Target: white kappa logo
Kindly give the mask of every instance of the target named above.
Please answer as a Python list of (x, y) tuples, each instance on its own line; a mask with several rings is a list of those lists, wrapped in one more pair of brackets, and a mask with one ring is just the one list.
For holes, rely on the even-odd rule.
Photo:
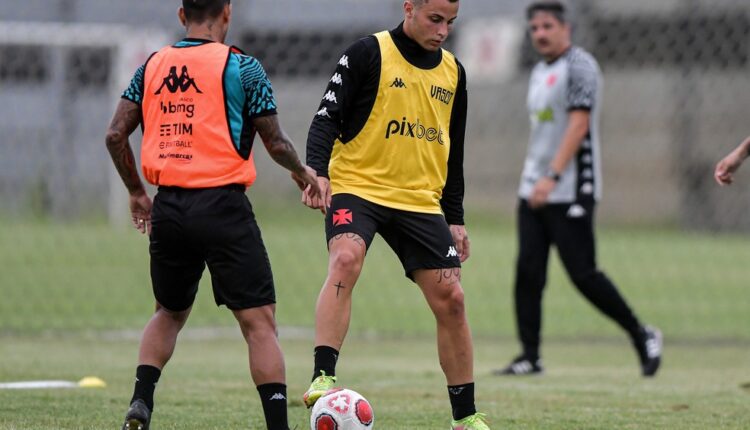
[(344, 55), (343, 55), (339, 61), (338, 64), (344, 67), (349, 68), (348, 56)]
[(323, 99), (332, 103), (337, 104), (337, 99), (335, 93), (332, 91), (328, 91), (325, 95)]
[(586, 215), (586, 211), (582, 206), (577, 204), (574, 204), (569, 207), (569, 209), (566, 215), (570, 218), (580, 218)]
[(446, 256), (447, 258), (454, 257), (458, 257), (458, 254), (454, 246), (450, 246), (448, 252)]

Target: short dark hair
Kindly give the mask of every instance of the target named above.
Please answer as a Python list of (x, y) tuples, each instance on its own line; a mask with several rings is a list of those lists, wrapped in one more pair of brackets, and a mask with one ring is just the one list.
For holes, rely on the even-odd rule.
[[(424, 4), (429, 2), (429, 0), (412, 0), (412, 4), (413, 3), (415, 7), (419, 7), (423, 5)], [(447, 0), (451, 3), (455, 3), (459, 1), (460, 0)]]
[(526, 13), (527, 20), (531, 20), (537, 12), (546, 12), (552, 14), (559, 22), (564, 23), (566, 22), (566, 8), (562, 2), (553, 0), (551, 1), (537, 1), (528, 6)]
[(190, 22), (200, 23), (210, 19), (218, 17), (222, 12), (225, 6), (230, 3), (230, 0), (182, 0), (183, 7), (185, 12), (186, 19)]

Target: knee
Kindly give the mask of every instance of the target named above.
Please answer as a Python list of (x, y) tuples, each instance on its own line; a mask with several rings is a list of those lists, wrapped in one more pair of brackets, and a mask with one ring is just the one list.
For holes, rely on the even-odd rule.
[(277, 337), (277, 328), (275, 318), (271, 309), (266, 307), (261, 307), (248, 312), (243, 312), (237, 319), (244, 337), (250, 340), (270, 336)]
[(596, 285), (599, 281), (599, 280), (603, 275), (600, 271), (593, 269), (589, 269), (570, 273), (571, 280), (576, 287), (582, 290), (588, 289)]
[(465, 314), (465, 298), (463, 289), (458, 285), (456, 285), (440, 297), (440, 304), (437, 308), (438, 317), (453, 319), (458, 318), (463, 318)]
[(359, 253), (351, 249), (341, 249), (343, 250), (338, 250), (331, 254), (330, 261), (330, 268), (331, 272), (343, 273), (356, 275), (361, 271), (363, 258)]
[(464, 291), (459, 285), (458, 287), (454, 288), (450, 295), (448, 300), (449, 304), (450, 314), (453, 315), (463, 316), (465, 312), (465, 302)]
[(176, 324), (183, 325), (185, 324), (190, 314), (190, 308), (186, 310), (180, 311), (172, 311), (165, 308), (157, 303), (156, 310), (156, 314), (169, 321)]
[(543, 289), (546, 282), (546, 268), (532, 265), (519, 261), (516, 267), (515, 291), (523, 294), (532, 293), (538, 293)]
[(539, 275), (544, 273), (546, 268), (546, 262), (540, 262), (536, 260), (539, 260), (529, 256), (520, 255), (516, 262), (516, 270), (517, 274), (522, 276), (529, 277), (539, 276)]

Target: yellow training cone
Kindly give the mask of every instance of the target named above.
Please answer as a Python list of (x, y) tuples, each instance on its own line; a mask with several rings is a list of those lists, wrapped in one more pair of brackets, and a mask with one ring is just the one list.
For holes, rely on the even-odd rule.
[(86, 388), (102, 388), (106, 387), (106, 382), (101, 379), (97, 377), (93, 376), (88, 376), (80, 380), (77, 384), (79, 387)]

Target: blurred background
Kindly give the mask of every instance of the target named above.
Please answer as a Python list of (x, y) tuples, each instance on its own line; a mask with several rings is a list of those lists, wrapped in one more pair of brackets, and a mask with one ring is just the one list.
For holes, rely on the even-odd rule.
[[(721, 189), (712, 180), (713, 165), (750, 133), (750, 3), (745, 0), (574, 0), (570, 2), (575, 42), (592, 52), (600, 62), (605, 81), (602, 120), (604, 197), (599, 207), (600, 261), (644, 318), (662, 326), (672, 338), (747, 342), (750, 338), (749, 294), (750, 228), (750, 176), (741, 171), (736, 186)], [(146, 241), (128, 228), (127, 196), (104, 145), (105, 132), (117, 101), (135, 71), (151, 52), (182, 37), (175, 0), (29, 0), (0, 2), (0, 280), (0, 333), (35, 333), (47, 330), (140, 329), (151, 311)], [(465, 284), (475, 331), (482, 336), (513, 337), (511, 290), (515, 245), (513, 223), (517, 186), (529, 135), (525, 101), (528, 72), (536, 60), (525, 33), (524, 0), (465, 0), (448, 47), (465, 64), (469, 78), (469, 110), (465, 160), (467, 223), (474, 239), (474, 257), (467, 263)], [(234, 18), (228, 41), (261, 60), (273, 83), (282, 123), (303, 155), (307, 130), (342, 50), (359, 37), (396, 26), (403, 16), (401, 0), (234, 0)], [(311, 328), (313, 304), (326, 268), (321, 218), (297, 205), (297, 192), (284, 170), (275, 166), (256, 140), (259, 179), (249, 195), (255, 202), (275, 269), (280, 298), (279, 320), (287, 327)], [(395, 259), (381, 241), (368, 262), (353, 330), (394, 335), (432, 333), (432, 320), (415, 288), (409, 288)], [(620, 333), (579, 298), (555, 261), (547, 301), (547, 333), (575, 337), (615, 338)], [(203, 288), (200, 302), (206, 309), (193, 326), (232, 325), (229, 315), (214, 313), (209, 288)], [(406, 328), (400, 319), (406, 314), (415, 321)], [(141, 137), (134, 135), (130, 142), (138, 152)]]

